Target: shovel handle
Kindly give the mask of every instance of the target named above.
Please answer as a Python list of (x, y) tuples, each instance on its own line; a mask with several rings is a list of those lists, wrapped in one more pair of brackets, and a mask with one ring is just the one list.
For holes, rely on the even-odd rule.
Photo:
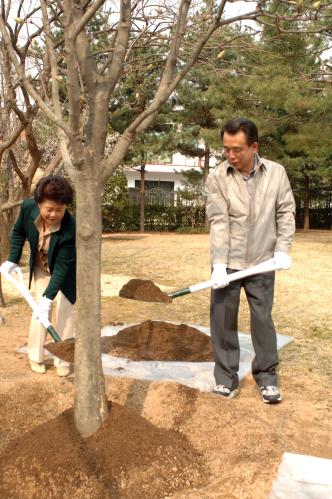
[[(12, 274), (2, 272), (2, 275), (10, 282), (14, 285), (25, 299), (35, 314), (37, 316), (38, 310), (38, 306), (36, 302), (29, 291), (27, 287), (25, 286), (24, 279), (21, 269), (18, 267), (13, 271), (17, 273), (18, 279), (14, 278)], [(61, 339), (56, 331), (47, 318), (42, 320), (37, 317), (40, 322), (56, 342), (60, 342)]]
[[(230, 283), (236, 280), (260, 273), (264, 273), (279, 270), (282, 268), (276, 264), (273, 258), (268, 260), (250, 268), (235, 272), (227, 275)], [(175, 298), (206, 289), (211, 288), (213, 285), (212, 279), (207, 281), (204, 281), (197, 284), (168, 293), (168, 297)]]
[(51, 336), (55, 342), (61, 342), (61, 339), (56, 331), (52, 325), (51, 324), (46, 328), (48, 332)]

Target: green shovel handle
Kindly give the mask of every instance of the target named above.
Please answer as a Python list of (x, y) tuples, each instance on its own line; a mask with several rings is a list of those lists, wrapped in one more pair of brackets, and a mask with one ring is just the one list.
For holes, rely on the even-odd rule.
[(186, 295), (191, 293), (190, 289), (191, 288), (187, 287), (176, 291), (169, 293), (168, 294), (169, 297), (174, 298)]
[(49, 325), (47, 328), (48, 333), (49, 333), (55, 342), (60, 342), (61, 340), (61, 339), (56, 331), (52, 325)]

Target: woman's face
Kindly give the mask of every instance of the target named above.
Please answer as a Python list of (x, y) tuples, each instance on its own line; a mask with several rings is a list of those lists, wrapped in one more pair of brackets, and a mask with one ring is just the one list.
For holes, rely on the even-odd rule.
[(39, 206), (41, 216), (44, 222), (48, 225), (55, 225), (60, 222), (63, 218), (65, 213), (66, 205), (57, 203), (54, 201), (47, 199), (38, 204), (38, 208)]

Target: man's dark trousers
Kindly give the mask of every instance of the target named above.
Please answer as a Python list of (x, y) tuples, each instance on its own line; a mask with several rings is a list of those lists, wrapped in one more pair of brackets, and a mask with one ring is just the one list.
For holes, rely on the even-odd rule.
[[(212, 345), (215, 359), (215, 369), (214, 373), (217, 386), (221, 383), (232, 390), (238, 387), (238, 375), (240, 356), (238, 333), (238, 315), (241, 287), (244, 288), (250, 309), (251, 325), (251, 333), (255, 354), (252, 364), (252, 374), (258, 386), (269, 385), (278, 386), (276, 369), (279, 363), (277, 347), (277, 340), (276, 333), (272, 318), (272, 310), (274, 295), (275, 272), (269, 272), (252, 276), (232, 282), (224, 288), (211, 290), (211, 307), (210, 312)], [(235, 270), (227, 269), (228, 274)]]

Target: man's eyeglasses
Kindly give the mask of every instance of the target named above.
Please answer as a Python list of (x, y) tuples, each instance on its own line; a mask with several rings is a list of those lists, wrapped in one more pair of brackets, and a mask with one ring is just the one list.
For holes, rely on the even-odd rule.
[(243, 150), (243, 148), (239, 147), (230, 148), (228, 147), (224, 147), (223, 149), (223, 153), (226, 155), (231, 154), (229, 153), (233, 152), (233, 154), (240, 154)]

